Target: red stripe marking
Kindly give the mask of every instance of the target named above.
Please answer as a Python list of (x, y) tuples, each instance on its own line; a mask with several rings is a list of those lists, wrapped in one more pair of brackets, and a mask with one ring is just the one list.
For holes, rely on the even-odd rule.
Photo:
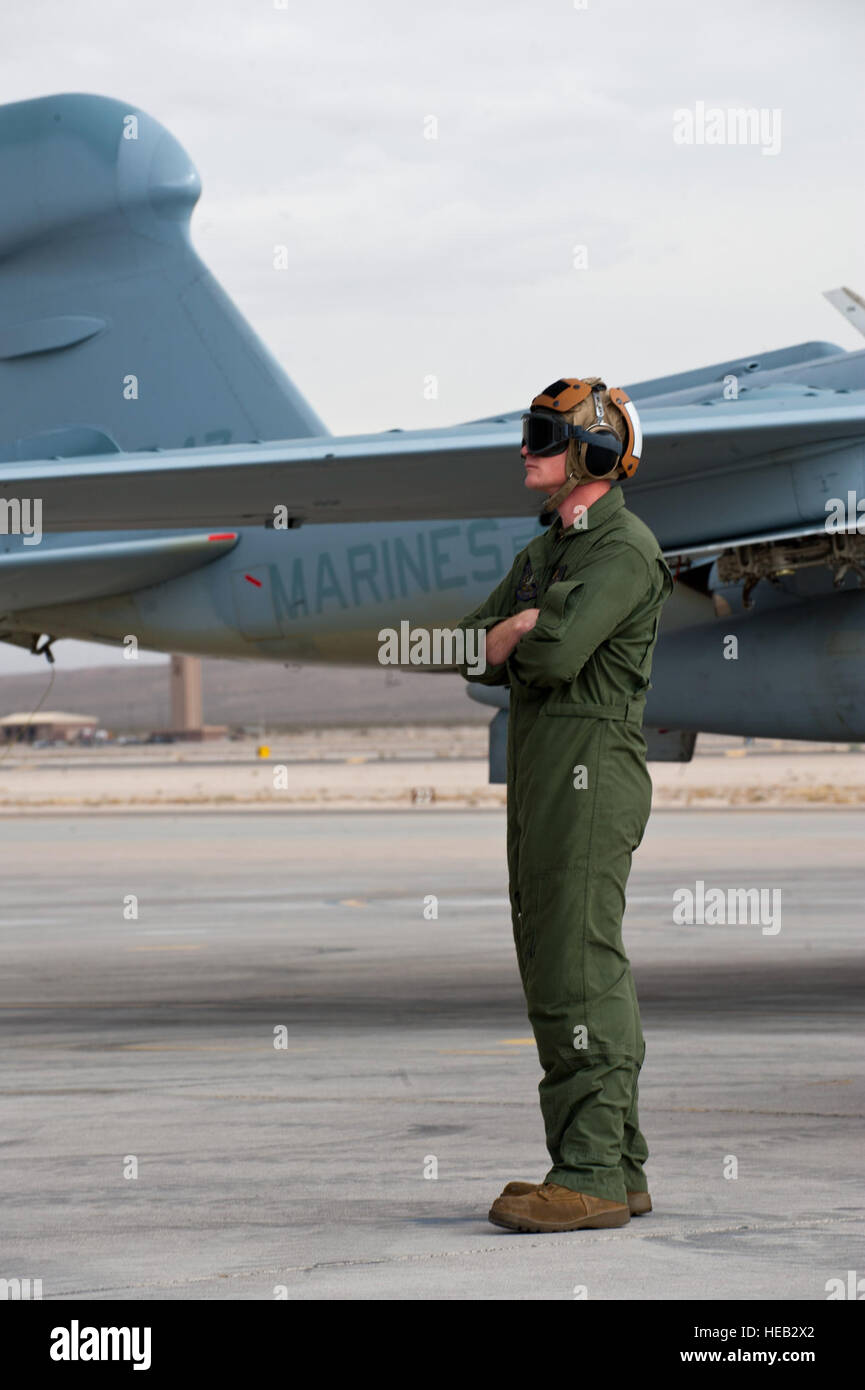
[(262, 581), (259, 580), (248, 574), (243, 577), (249, 582), (258, 587), (262, 587)]
[(220, 533), (216, 534), (212, 534), (208, 536), (208, 541), (219, 541), (232, 540), (237, 538), (237, 533)]

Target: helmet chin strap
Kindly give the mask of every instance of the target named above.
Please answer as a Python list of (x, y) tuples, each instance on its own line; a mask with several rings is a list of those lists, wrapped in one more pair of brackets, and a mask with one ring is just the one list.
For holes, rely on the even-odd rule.
[(553, 494), (545, 499), (540, 518), (543, 524), (548, 524), (553, 520), (553, 515), (567, 496), (582, 482), (588, 481), (590, 479), (568, 472), (564, 484)]

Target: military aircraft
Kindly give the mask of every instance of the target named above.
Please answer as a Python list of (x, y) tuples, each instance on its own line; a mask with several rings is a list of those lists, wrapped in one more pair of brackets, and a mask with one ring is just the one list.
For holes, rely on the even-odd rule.
[[(201, 189), (195, 168), (175, 138), (145, 112), (101, 95), (65, 94), (0, 106), (0, 517), (0, 639), (49, 655), (64, 636), (119, 645), (132, 634), (142, 647), (167, 652), (288, 662), (377, 662), (379, 630), (400, 625), (447, 626), (481, 602), (541, 524), (528, 508), (519, 464), (520, 410), (447, 428), (334, 437), (275, 362), (192, 249), (188, 223)], [(661, 628), (646, 716), (649, 757), (688, 760), (698, 731), (843, 741), (865, 739), (865, 433), (865, 352), (810, 342), (625, 386), (639, 410), (644, 438), (644, 465), (625, 487), (627, 503), (655, 531), (678, 579)], [(851, 290), (827, 296), (863, 332), (865, 305)], [(503, 708), (492, 724), (493, 776), (500, 776)], [(471, 696), (504, 705), (507, 691), (472, 686)]]

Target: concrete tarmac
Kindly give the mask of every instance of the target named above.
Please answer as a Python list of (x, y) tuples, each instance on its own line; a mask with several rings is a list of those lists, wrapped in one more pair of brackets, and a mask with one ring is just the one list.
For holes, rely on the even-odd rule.
[[(548, 1166), (537, 1100), (538, 1064), (523, 1007), (507, 911), (503, 811), (415, 808), (397, 812), (50, 815), (3, 821), (0, 961), (2, 1233), (0, 1278), (41, 1278), (44, 1299), (368, 1299), (825, 1299), (827, 1280), (865, 1274), (862, 1023), (862, 811), (669, 811), (655, 813), (631, 874), (626, 936), (642, 1006), (648, 1053), (639, 1088), (655, 1212), (619, 1230), (547, 1235), (511, 1234), (487, 1224), (489, 1204), (509, 1178), (541, 1180)], [(673, 892), (700, 880), (709, 887), (781, 889), (781, 926), (673, 923)]]

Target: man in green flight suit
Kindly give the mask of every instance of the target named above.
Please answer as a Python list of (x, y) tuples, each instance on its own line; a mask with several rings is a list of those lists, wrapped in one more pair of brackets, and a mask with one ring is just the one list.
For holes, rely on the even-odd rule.
[(661, 610), (674, 585), (654, 535), (626, 506), (618, 478), (633, 476), (639, 462), (641, 435), (637, 412), (624, 391), (592, 378), (558, 380), (536, 398), (522, 424), (526, 487), (547, 493), (544, 520), (557, 513), (552, 525), (519, 553), (508, 576), (459, 628), (485, 630), (487, 666), (482, 675), (461, 666), (465, 679), (510, 687), (507, 760), (507, 850), (512, 921), (519, 968), (541, 1066), (540, 1101), (552, 1166), (543, 1183), (509, 1182), (488, 1213), (493, 1224), (521, 1231), (555, 1231), (618, 1226), (652, 1209), (643, 1167), (649, 1152), (638, 1123), (638, 1077), (645, 1053), (638, 1004), (621, 930), (632, 853), (641, 842), (652, 802), (641, 721)]

